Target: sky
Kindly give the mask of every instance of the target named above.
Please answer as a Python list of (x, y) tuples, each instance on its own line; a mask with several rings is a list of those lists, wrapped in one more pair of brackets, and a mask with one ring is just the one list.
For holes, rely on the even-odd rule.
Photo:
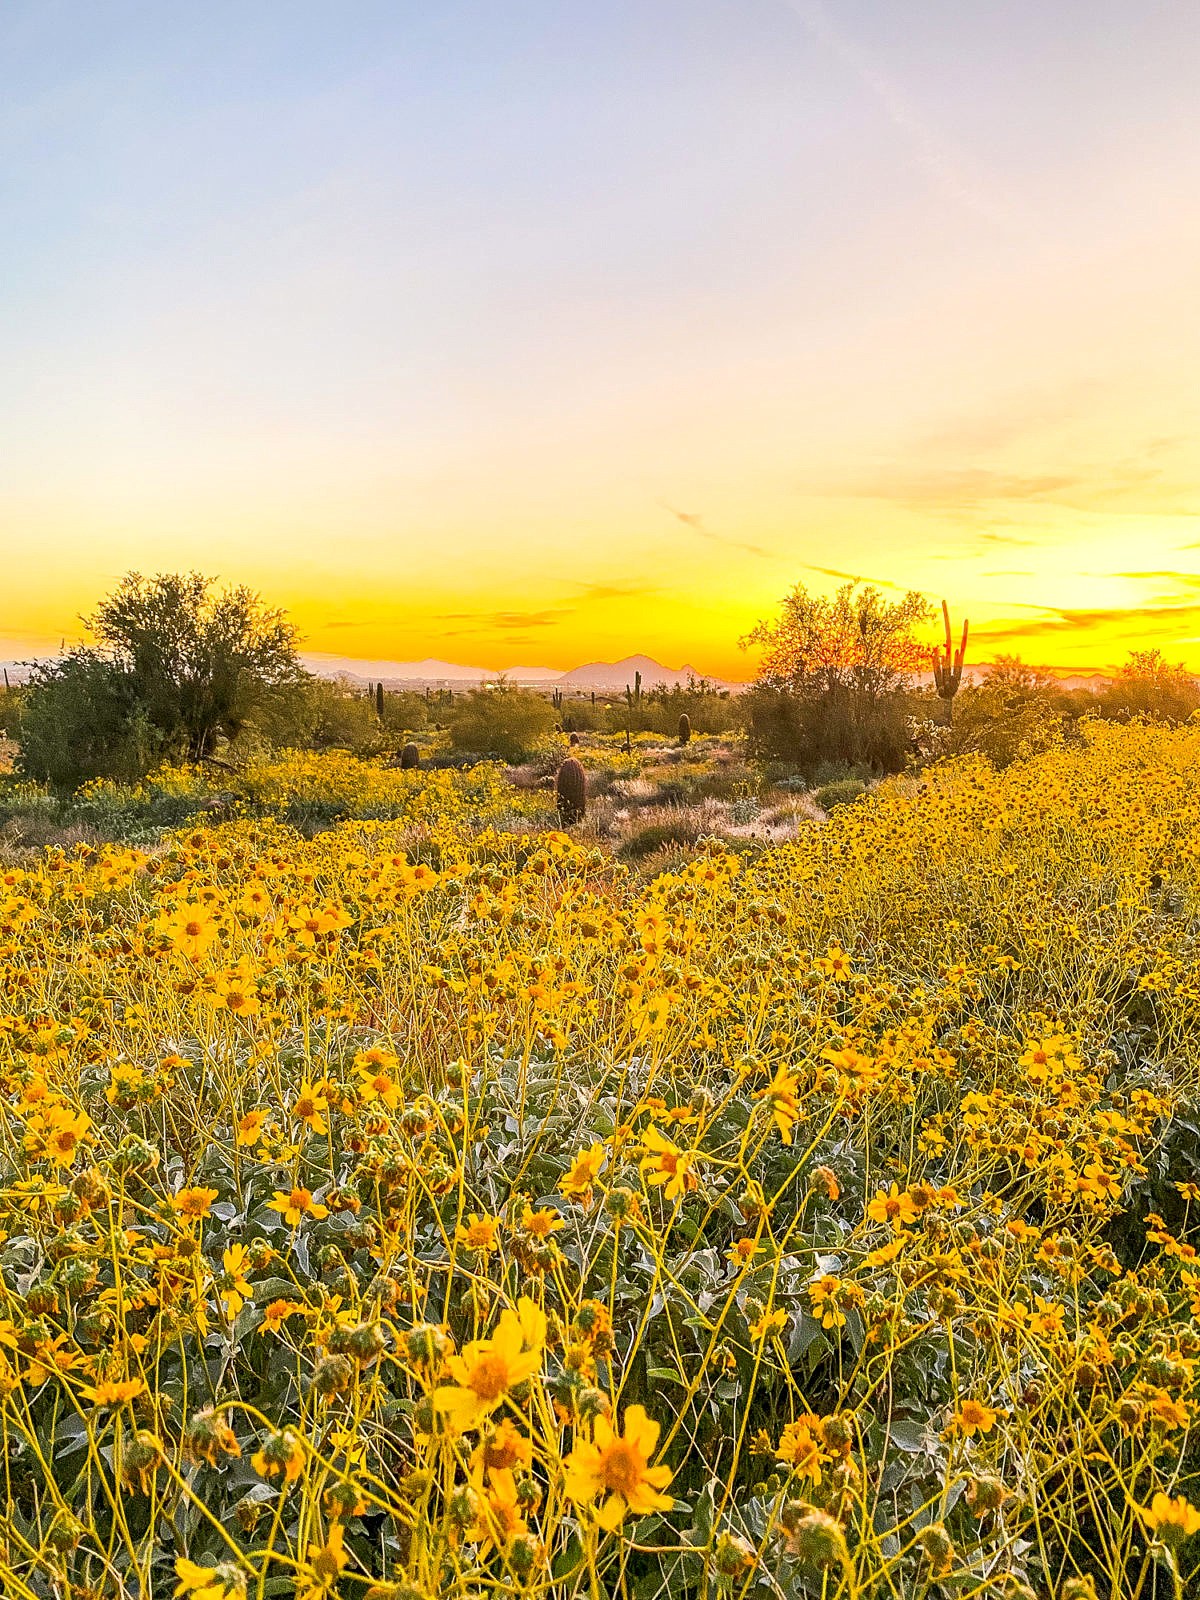
[(640, 651), (733, 679), (754, 671), (737, 642), (797, 582), (826, 593), (850, 577), (922, 593), (970, 619), (976, 660), (1009, 650), (1034, 663), (1103, 670), (1149, 645), (1200, 670), (1200, 172), (1200, 11), (1177, 0), (477, 0), (4, 0), (0, 34), (0, 657), (23, 659), (83, 635), (79, 617), (126, 571), (198, 570), (251, 586), (292, 613), (313, 653), (356, 659), (563, 667)]

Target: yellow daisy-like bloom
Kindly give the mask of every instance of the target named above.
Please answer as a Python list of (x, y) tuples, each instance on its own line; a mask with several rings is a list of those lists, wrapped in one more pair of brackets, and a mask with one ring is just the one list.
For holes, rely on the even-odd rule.
[(399, 1068), (399, 1059), (395, 1053), (382, 1047), (375, 1047), (355, 1054), (353, 1065), (362, 1080), (358, 1090), (360, 1100), (367, 1104), (378, 1098), (390, 1109), (396, 1109), (401, 1102), (401, 1093), (394, 1077)]
[(222, 1302), (230, 1319), (236, 1318), (252, 1291), (247, 1278), (249, 1252), (244, 1245), (234, 1244), (224, 1250), (222, 1259), (223, 1271), (217, 1281)]
[(768, 1337), (782, 1334), (788, 1326), (788, 1314), (784, 1309), (764, 1310), (761, 1315), (748, 1325), (748, 1331), (755, 1340), (762, 1340)]
[(141, 1378), (113, 1381), (105, 1380), (92, 1387), (86, 1387), (81, 1391), (84, 1396), (92, 1401), (96, 1407), (119, 1407), (140, 1395), (147, 1387)]
[(316, 1600), (335, 1591), (339, 1576), (346, 1566), (348, 1558), (344, 1549), (344, 1530), (341, 1523), (334, 1523), (330, 1528), (325, 1542), (322, 1546), (309, 1545), (307, 1552), (311, 1582), (301, 1593), (301, 1600)]
[(494, 1427), (484, 1432), (471, 1457), (472, 1472), (481, 1477), (493, 1472), (510, 1471), (518, 1466), (528, 1467), (532, 1459), (532, 1441), (520, 1433), (509, 1418), (505, 1417)]
[(515, 1311), (510, 1308), (503, 1312), (492, 1337), (469, 1342), (459, 1354), (450, 1357), (446, 1366), (456, 1383), (439, 1387), (433, 1395), (434, 1407), (461, 1432), (474, 1427), (503, 1401), (512, 1389), (533, 1375), (540, 1365), (546, 1332), (546, 1317), (530, 1298), (522, 1296)]
[(1189, 1419), (1189, 1411), (1184, 1403), (1175, 1399), (1165, 1391), (1160, 1390), (1155, 1394), (1150, 1410), (1155, 1419), (1161, 1422), (1169, 1429), (1179, 1428), (1187, 1426)]
[(295, 1186), (288, 1192), (277, 1191), (267, 1207), (282, 1215), (289, 1226), (297, 1227), (303, 1216), (307, 1215), (319, 1220), (328, 1216), (328, 1207), (314, 1201), (310, 1190), (301, 1186)]
[(158, 930), (174, 948), (194, 963), (198, 963), (217, 939), (219, 930), (214, 916), (209, 908), (190, 903), (182, 903), (165, 916), (157, 925)]
[(229, 1011), (242, 1016), (252, 1016), (260, 1013), (261, 1007), (252, 970), (243, 967), (220, 974), (216, 983), (215, 998)]
[(626, 1408), (623, 1434), (616, 1433), (609, 1418), (602, 1415), (594, 1419), (592, 1440), (579, 1440), (566, 1459), (565, 1492), (575, 1504), (588, 1505), (601, 1501), (595, 1512), (596, 1521), (608, 1531), (616, 1530), (628, 1513), (640, 1516), (673, 1508), (673, 1498), (662, 1493), (673, 1477), (669, 1467), (648, 1465), (659, 1440), (660, 1425), (650, 1419), (640, 1404)]
[(873, 1221), (890, 1224), (896, 1232), (915, 1220), (919, 1210), (909, 1194), (899, 1191), (897, 1184), (893, 1183), (889, 1192), (879, 1191), (867, 1207), (867, 1215)]
[(1200, 1511), (1183, 1496), (1171, 1497), (1160, 1491), (1155, 1493), (1149, 1507), (1142, 1509), (1141, 1514), (1147, 1525), (1163, 1543), (1173, 1547), (1200, 1530)]
[(202, 1566), (180, 1556), (175, 1563), (175, 1571), (178, 1582), (174, 1592), (175, 1597), (189, 1596), (191, 1600), (240, 1600), (246, 1593), (246, 1576), (233, 1562), (221, 1563), (215, 1566)]
[(699, 1180), (691, 1169), (695, 1161), (695, 1153), (681, 1150), (652, 1124), (646, 1131), (642, 1140), (646, 1153), (640, 1163), (640, 1169), (650, 1185), (663, 1186), (666, 1198), (675, 1199), (698, 1188)]
[(985, 1434), (991, 1431), (997, 1419), (998, 1413), (979, 1400), (966, 1398), (955, 1412), (953, 1422), (954, 1429), (967, 1437), (972, 1437), (975, 1433)]
[(547, 1208), (535, 1209), (526, 1204), (522, 1212), (521, 1225), (525, 1231), (538, 1238), (547, 1238), (564, 1226), (562, 1218), (555, 1212)]
[(591, 1197), (593, 1186), (605, 1162), (606, 1156), (605, 1147), (600, 1143), (595, 1143), (588, 1149), (577, 1153), (570, 1168), (559, 1182), (559, 1190), (566, 1197), (587, 1200)]
[(292, 1114), (296, 1119), (305, 1123), (311, 1131), (319, 1135), (326, 1133), (329, 1129), (324, 1114), (328, 1110), (329, 1100), (319, 1087), (315, 1087), (306, 1080), (301, 1084), (292, 1107)]
[(278, 1334), (284, 1321), (293, 1314), (307, 1310), (301, 1303), (285, 1299), (276, 1299), (266, 1306), (262, 1325), (263, 1330)]
[(769, 1085), (756, 1093), (756, 1099), (767, 1101), (774, 1121), (779, 1131), (783, 1145), (791, 1146), (792, 1141), (792, 1129), (801, 1116), (798, 1100), (798, 1077), (780, 1065)]
[(75, 1158), (80, 1143), (87, 1139), (91, 1125), (90, 1118), (82, 1111), (72, 1114), (63, 1108), (56, 1107), (48, 1114), (45, 1138), (45, 1153), (55, 1166), (69, 1166)]
[(824, 1464), (827, 1458), (821, 1420), (815, 1414), (805, 1414), (787, 1424), (781, 1435), (776, 1456), (777, 1460), (791, 1467), (796, 1475), (814, 1484), (820, 1484)]
[(490, 1252), (496, 1248), (499, 1223), (497, 1218), (489, 1216), (480, 1217), (471, 1212), (466, 1223), (457, 1227), (455, 1236), (456, 1242), (473, 1251)]
[(212, 1204), (218, 1197), (218, 1190), (202, 1187), (189, 1187), (178, 1192), (172, 1199), (171, 1206), (181, 1215), (197, 1221), (208, 1216)]
[(824, 1328), (830, 1330), (844, 1326), (847, 1319), (841, 1304), (843, 1285), (842, 1280), (832, 1274), (825, 1274), (808, 1285), (807, 1290), (814, 1315), (821, 1323)]
[(252, 1110), (244, 1115), (236, 1125), (236, 1141), (239, 1146), (252, 1146), (258, 1143), (262, 1136), (263, 1125), (267, 1119), (267, 1112), (260, 1110)]
[(260, 1449), (251, 1456), (251, 1464), (259, 1475), (266, 1478), (282, 1475), (286, 1484), (297, 1480), (304, 1470), (305, 1454), (302, 1441), (293, 1430), (286, 1428), (267, 1437)]

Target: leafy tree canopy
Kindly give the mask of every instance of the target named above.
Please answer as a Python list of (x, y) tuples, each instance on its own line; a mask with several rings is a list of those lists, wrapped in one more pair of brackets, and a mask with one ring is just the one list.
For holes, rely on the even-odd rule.
[(895, 602), (886, 601), (877, 588), (847, 583), (832, 597), (811, 595), (803, 584), (797, 584), (784, 600), (779, 618), (761, 622), (741, 641), (743, 648), (759, 647), (763, 650), (757, 681), (765, 687), (800, 695), (845, 690), (873, 699), (905, 686), (927, 660), (930, 650), (919, 642), (914, 631), (930, 615), (928, 603), (914, 591)]

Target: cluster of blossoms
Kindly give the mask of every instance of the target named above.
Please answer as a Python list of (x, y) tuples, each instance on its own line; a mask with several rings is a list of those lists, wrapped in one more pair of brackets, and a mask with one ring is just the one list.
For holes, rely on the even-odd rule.
[(184, 830), (153, 846), (48, 852), (0, 868), (0, 1401), (10, 1499), (0, 1571), (14, 1595), (373, 1596), (686, 1592), (895, 1595), (940, 1582), (1022, 1596), (1068, 1578), (1099, 1593), (1149, 1592), (1156, 1565), (1188, 1583), (1200, 1490), (1192, 1436), (1200, 1393), (1199, 1175), (1191, 1137), (1200, 964), (1191, 911), (1200, 882), (1200, 804), (1184, 779), (1200, 757), (1200, 731), (1126, 727), (997, 773), (970, 761), (888, 788), (783, 847), (743, 857), (713, 843), (651, 881), (631, 875), (597, 841), (502, 819), (496, 777), (360, 773), (310, 757), (270, 779), (313, 795), (361, 782), (364, 811), (402, 783), (405, 811), (350, 819), (307, 838), (282, 823), (242, 818)]

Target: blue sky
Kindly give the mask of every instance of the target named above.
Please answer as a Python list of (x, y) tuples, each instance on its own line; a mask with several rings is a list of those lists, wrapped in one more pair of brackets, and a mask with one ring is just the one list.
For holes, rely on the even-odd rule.
[(797, 578), (827, 587), (841, 570), (950, 595), (1002, 639), (1081, 662), (1116, 655), (1139, 617), (1180, 653), (1195, 653), (1196, 275), (1200, 16), (1186, 4), (810, 4), (800, 0), (619, 4), (10, 4), (0, 10), (0, 423), (6, 443), (0, 523), (11, 557), (0, 652), (51, 640), (123, 569), (194, 566), (254, 583), (296, 612), (315, 649), (380, 658), (434, 653), (568, 665), (588, 655), (645, 648), (729, 672), (738, 637)]

